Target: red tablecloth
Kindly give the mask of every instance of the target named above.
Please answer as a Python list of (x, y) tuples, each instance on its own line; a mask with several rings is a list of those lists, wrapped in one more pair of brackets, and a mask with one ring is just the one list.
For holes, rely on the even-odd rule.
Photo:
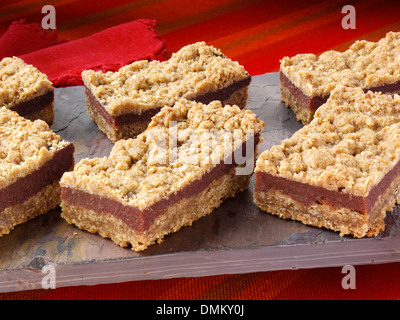
[[(191, 1), (183, 0), (149, 1), (107, 0), (65, 1), (61, 0), (53, 3), (56, 9), (56, 21), (59, 38), (71, 40), (83, 38), (105, 29), (142, 18), (157, 20), (156, 30), (167, 42), (167, 48), (171, 53), (190, 43), (203, 40), (220, 48), (229, 57), (240, 62), (253, 75), (261, 74), (278, 70), (280, 58), (304, 52), (318, 53), (331, 49), (342, 50), (357, 39), (378, 40), (389, 31), (400, 31), (400, 1), (352, 1), (356, 9), (356, 29), (344, 30), (340, 24), (344, 15), (340, 11), (346, 3), (335, 1), (283, 1), (237, 0)], [(57, 288), (53, 290), (33, 290), (11, 293), (0, 294), (0, 299), (400, 299), (400, 262), (391, 264), (356, 266), (356, 289), (343, 289), (341, 283), (344, 276), (340, 267), (264, 272), (235, 275), (222, 275), (206, 277), (143, 281), (135, 281), (117, 284)], [(40, 12), (43, 2), (25, 0), (21, 6), (10, 0), (4, 0), (0, 5), (0, 35), (4, 33), (12, 22), (24, 18), (27, 23), (40, 22), (44, 15)]]

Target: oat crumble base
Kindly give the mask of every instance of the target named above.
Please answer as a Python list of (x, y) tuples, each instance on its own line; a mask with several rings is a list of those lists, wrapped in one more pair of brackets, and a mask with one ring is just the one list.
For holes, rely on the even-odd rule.
[(21, 59), (17, 57), (6, 57), (1, 60), (0, 65), (0, 106), (4, 106), (10, 108), (18, 104), (43, 95), (49, 91), (53, 91), (53, 87), (47, 76), (39, 71), (38, 69), (31, 65), (27, 64)]
[(318, 96), (322, 97), (328, 96), (333, 89), (338, 85), (353, 87), (360, 87), (364, 89), (377, 87), (388, 84), (392, 84), (400, 81), (400, 32), (389, 32), (386, 36), (377, 42), (361, 41), (357, 41), (344, 52), (332, 51), (327, 51), (318, 56), (311, 54), (299, 54), (293, 57), (284, 57), (281, 61), (280, 69), (289, 80), (305, 94), (311, 98)]
[[(207, 105), (181, 99), (171, 107), (166, 106), (154, 117), (146, 130), (134, 139), (122, 140), (115, 143), (109, 157), (86, 159), (81, 160), (75, 167), (74, 171), (64, 173), (60, 183), (62, 187), (76, 189), (118, 201), (125, 205), (133, 206), (141, 210), (179, 190), (194, 181), (199, 179), (224, 159), (225, 154), (232, 153), (234, 149), (243, 144), (250, 136), (261, 132), (264, 127), (264, 123), (256, 117), (254, 113), (248, 110), (242, 110), (236, 106), (228, 106), (222, 107), (221, 102), (215, 101)], [(169, 130), (177, 130), (177, 144), (169, 146), (167, 154), (166, 147), (163, 142), (168, 135)], [(224, 143), (224, 133), (235, 133), (235, 143)], [(216, 137), (208, 147), (206, 141), (210, 141), (210, 131)], [(175, 123), (172, 129), (168, 129), (171, 122)]]
[(184, 47), (173, 55), (169, 60), (161, 62), (157, 61), (138, 61), (123, 67), (118, 72), (95, 72), (91, 70), (82, 71), (82, 79), (84, 84), (112, 116), (116, 116), (129, 113), (136, 113), (141, 114), (142, 110), (171, 106), (181, 98), (191, 99), (209, 92), (214, 92), (249, 76), (244, 67), (224, 56), (221, 51), (203, 42), (199, 42)]
[(280, 177), (358, 196), (366, 197), (371, 189), (380, 182), (385, 175), (396, 165), (400, 158), (400, 96), (396, 94), (392, 96), (373, 92), (364, 93), (361, 88), (349, 88), (342, 86), (337, 86), (326, 103), (318, 109), (313, 120), (289, 138), (284, 140), (279, 144), (262, 153), (257, 161), (256, 172), (264, 172)]
[(3, 107), (0, 110), (0, 189), (5, 188), (20, 179), (39, 169), (42, 165), (53, 157), (56, 152), (66, 147), (70, 143), (63, 140), (59, 136), (49, 129), (49, 126), (43, 120), (37, 120), (33, 122), (20, 116), (15, 112)]

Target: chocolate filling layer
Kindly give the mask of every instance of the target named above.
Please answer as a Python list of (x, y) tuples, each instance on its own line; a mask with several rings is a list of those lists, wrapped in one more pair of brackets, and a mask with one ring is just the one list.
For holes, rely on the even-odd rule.
[(17, 112), (20, 116), (24, 117), (41, 110), (47, 106), (52, 102), (54, 101), (54, 91), (52, 90), (53, 91), (49, 91), (43, 95), (34, 98), (17, 104), (11, 108), (9, 109)]
[[(328, 100), (329, 95), (325, 96), (317, 96), (312, 98), (303, 93), (303, 91), (297, 87), (280, 71), (280, 84), (288, 89), (291, 94), (295, 97), (298, 102), (306, 108), (314, 113), (318, 108)], [(387, 84), (380, 86), (368, 88), (362, 88), (365, 93), (369, 91), (376, 92), (388, 93), (392, 93), (400, 91), (400, 81), (391, 84)]]
[(85, 93), (90, 102), (95, 108), (99, 114), (103, 117), (107, 124), (115, 128), (122, 125), (134, 123), (139, 122), (150, 121), (153, 116), (159, 112), (162, 108), (154, 108), (145, 110), (140, 114), (135, 113), (125, 114), (117, 116), (113, 116), (109, 114), (102, 104), (98, 101), (87, 87), (85, 87)]
[[(117, 201), (83, 191), (70, 188), (62, 188), (61, 196), (62, 200), (72, 205), (78, 206), (104, 214), (110, 214), (120, 219), (131, 228), (139, 232), (147, 230), (155, 220), (155, 219), (166, 211), (168, 207), (173, 205), (184, 198), (188, 198), (197, 194), (205, 189), (215, 180), (230, 172), (231, 169), (237, 166), (237, 164), (233, 158), (235, 153), (227, 159), (233, 159), (225, 163), (223, 162), (217, 165), (200, 179), (193, 182), (184, 188), (157, 202), (145, 209), (141, 210), (135, 207), (124, 205)], [(254, 147), (253, 154), (259, 141), (259, 133), (255, 137), (249, 140), (242, 145), (242, 154), (246, 147), (246, 143), (254, 140)], [(245, 155), (250, 158), (252, 155)]]
[(211, 102), (215, 100), (224, 101), (228, 99), (232, 94), (241, 89), (249, 85), (251, 81), (251, 76), (248, 76), (248, 77), (233, 83), (224, 88), (221, 89), (213, 92), (209, 92), (205, 94), (196, 96), (192, 99), (191, 100), (205, 104), (209, 104)]
[(368, 214), (372, 209), (379, 196), (385, 192), (395, 178), (400, 172), (400, 162), (398, 162), (383, 178), (378, 184), (374, 186), (366, 197), (357, 196), (339, 191), (330, 190), (320, 187), (276, 176), (263, 172), (258, 172), (256, 176), (256, 185), (255, 192), (267, 192), (270, 190), (274, 190), (281, 191), (285, 194), (290, 196), (294, 200), (307, 206), (318, 204), (327, 204), (338, 208), (342, 207), (357, 211), (363, 214)]
[[(87, 87), (85, 87), (85, 92), (90, 102), (96, 109), (99, 114), (105, 119), (106, 123), (115, 128), (119, 126), (133, 123), (137, 122), (141, 122), (150, 121), (153, 116), (159, 112), (162, 108), (154, 108), (146, 110), (139, 114), (137, 113), (130, 113), (117, 116), (113, 116), (109, 114), (105, 108), (95, 97)], [(223, 101), (228, 99), (232, 94), (241, 89), (249, 85), (251, 81), (251, 75), (243, 79), (214, 92), (210, 92), (196, 97), (190, 100), (192, 100), (206, 104), (207, 104), (214, 100), (218, 100)]]
[(74, 154), (74, 145), (71, 143), (66, 147), (56, 152), (52, 158), (42, 165), (39, 169), (24, 177), (19, 179), (12, 184), (0, 190), (0, 212), (9, 207), (22, 203), (29, 198), (36, 194), (45, 187), (60, 179), (63, 173), (71, 169), (74, 163), (73, 152)]
[(328, 100), (329, 96), (330, 95), (323, 97), (319, 97), (319, 96), (311, 98), (303, 93), (303, 91), (297, 87), (281, 72), (280, 73), (280, 85), (281, 85), (287, 88), (291, 94), (295, 97), (298, 102), (303, 106), (314, 113), (318, 108)]

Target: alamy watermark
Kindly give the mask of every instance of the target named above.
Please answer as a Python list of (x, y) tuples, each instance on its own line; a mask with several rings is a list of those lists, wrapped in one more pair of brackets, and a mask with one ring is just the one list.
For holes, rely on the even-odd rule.
[(188, 166), (192, 165), (199, 166), (223, 164), (231, 164), (236, 166), (236, 175), (248, 175), (252, 173), (254, 168), (255, 134), (253, 130), (248, 130), (236, 129), (232, 131), (223, 129), (199, 129), (183, 128), (178, 130), (179, 123), (171, 121), (168, 128), (156, 128), (147, 132), (146, 141), (149, 146), (147, 149), (147, 163), (154, 165), (169, 165), (175, 167)]
[(200, 316), (236, 316), (243, 317), (245, 314), (245, 309), (244, 304), (238, 304), (234, 303), (230, 304), (222, 304), (210, 303), (206, 304), (204, 303), (200, 304), (184, 305), (169, 305), (163, 302), (162, 306), (157, 306), (155, 311), (155, 315), (160, 316), (171, 315), (176, 317), (181, 317), (185, 318), (191, 315)]
[(346, 5), (342, 7), (342, 14), (346, 14), (342, 19), (341, 24), (342, 28), (346, 30), (351, 29), (356, 29), (356, 10), (354, 6), (350, 5)]
[(350, 265), (346, 265), (342, 267), (342, 271), (341, 272), (342, 274), (346, 274), (342, 279), (341, 286), (342, 284), (342, 288), (346, 290), (351, 289), (356, 289), (356, 271), (354, 266)]
[(41, 271), (44, 275), (42, 279), (41, 284), (43, 289), (56, 289), (56, 271), (55, 266), (47, 264), (43, 266)]

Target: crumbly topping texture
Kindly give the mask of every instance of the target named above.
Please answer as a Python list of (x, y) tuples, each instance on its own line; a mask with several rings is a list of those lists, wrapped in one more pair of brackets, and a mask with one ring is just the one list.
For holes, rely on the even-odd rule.
[(65, 173), (60, 182), (61, 186), (77, 189), (119, 201), (126, 205), (134, 206), (142, 210), (153, 203), (174, 193), (183, 188), (193, 181), (198, 180), (245, 142), (250, 137), (264, 129), (264, 123), (256, 117), (254, 113), (248, 110), (242, 110), (236, 106), (222, 106), (220, 101), (214, 101), (207, 105), (181, 99), (172, 107), (165, 107), (154, 117), (146, 130), (134, 139), (122, 140), (116, 142), (109, 157), (86, 159), (81, 160), (75, 167), (74, 171)]
[(33, 122), (20, 116), (15, 112), (3, 107), (0, 110), (0, 189), (6, 187), (21, 178), (39, 169), (44, 163), (52, 158), (55, 152), (64, 148), (70, 143), (64, 141), (50, 129), (46, 122), (39, 120)]
[(365, 94), (361, 88), (350, 88), (338, 86), (332, 93), (326, 104), (322, 105), (317, 111), (313, 120), (289, 138), (261, 154), (257, 162), (256, 172), (266, 172), (270, 174), (332, 190), (339, 191), (365, 197), (374, 186), (396, 165), (400, 158), (400, 96), (369, 92)]
[(0, 65), (0, 107), (4, 106), (8, 108), (11, 108), (19, 103), (35, 98), (53, 90), (52, 84), (45, 74), (41, 73), (38, 69), (31, 65), (25, 63), (22, 59), (15, 57), (6, 57), (1, 60)]
[(291, 58), (285, 56), (281, 61), (280, 69), (289, 79), (309, 97), (322, 96), (328, 96), (337, 84), (352, 87), (360, 87), (366, 89), (394, 83), (400, 80), (400, 32), (389, 32), (386, 36), (377, 42), (357, 41), (344, 52), (340, 52), (331, 50), (323, 53), (319, 56), (312, 54), (299, 54)]
[(160, 108), (164, 106), (171, 106), (182, 97), (188, 99), (210, 92), (218, 90), (249, 76), (244, 67), (224, 56), (221, 51), (203, 42), (199, 42), (184, 47), (173, 55), (168, 61), (138, 61), (123, 67), (118, 72), (95, 72), (91, 70), (82, 71), (82, 78), (85, 85), (112, 116), (129, 113), (140, 113), (144, 110), (151, 108)]

